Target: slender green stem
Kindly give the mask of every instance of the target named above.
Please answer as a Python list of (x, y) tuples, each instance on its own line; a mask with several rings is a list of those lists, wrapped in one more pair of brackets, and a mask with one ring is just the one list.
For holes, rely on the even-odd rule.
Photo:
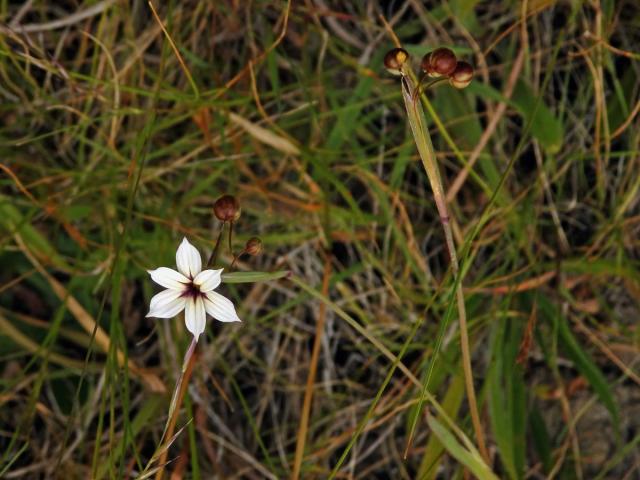
[(448, 77), (442, 77), (434, 79), (422, 86), (422, 82), (428, 77), (425, 73), (417, 82), (417, 86), (414, 90), (413, 97), (414, 97), (414, 101), (430, 88), (434, 86), (439, 83), (441, 83), (448, 80)]
[[(446, 244), (455, 281), (454, 286), (457, 302), (459, 320), (462, 360), (466, 389), (471, 417), (479, 450), (485, 461), (489, 464), (489, 457), (486, 447), (476, 398), (471, 361), (465, 303), (459, 276), (459, 267), (444, 190), (434, 150), (425, 121), (424, 112), (418, 98), (414, 95), (417, 87), (411, 71), (409, 74), (402, 77), (402, 92), (410, 126), (425, 170), (434, 194), (436, 205), (444, 231)], [(419, 415), (420, 407), (414, 420), (409, 437), (410, 443)], [(424, 401), (424, 394), (428, 386), (429, 377), (423, 386), (420, 404)], [(438, 352), (434, 351), (432, 365)]]

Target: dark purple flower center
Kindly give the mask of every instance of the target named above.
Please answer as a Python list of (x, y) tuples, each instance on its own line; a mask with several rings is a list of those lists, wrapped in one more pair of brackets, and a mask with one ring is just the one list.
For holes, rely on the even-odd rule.
[(196, 285), (192, 282), (189, 282), (189, 283), (185, 285), (185, 289), (182, 295), (184, 297), (190, 298), (194, 298), (194, 299), (202, 294), (200, 290), (200, 287)]

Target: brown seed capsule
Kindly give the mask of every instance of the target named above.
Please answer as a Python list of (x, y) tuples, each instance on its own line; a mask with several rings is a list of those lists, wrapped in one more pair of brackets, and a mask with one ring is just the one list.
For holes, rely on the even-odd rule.
[(246, 243), (245, 248), (245, 252), (252, 256), (258, 256), (262, 251), (262, 241), (257, 237), (251, 237)]
[(430, 74), (432, 70), (431, 67), (431, 60), (432, 52), (427, 52), (423, 57), (421, 61), (421, 70), (426, 74)]
[(453, 51), (447, 48), (439, 48), (427, 54), (422, 58), (421, 67), (423, 71), (432, 77), (446, 76), (451, 74), (455, 70), (457, 63), (457, 59)]
[(223, 195), (215, 201), (213, 208), (216, 218), (223, 222), (235, 222), (239, 218), (241, 211), (240, 205), (238, 201), (234, 196), (228, 195)]
[(394, 48), (387, 53), (384, 58), (384, 65), (388, 72), (394, 75), (402, 75), (402, 68), (409, 58), (409, 55), (407, 51), (401, 48)]
[(467, 62), (461, 61), (457, 65), (455, 70), (451, 74), (449, 78), (449, 82), (454, 88), (462, 89), (466, 87), (471, 83), (474, 73), (473, 67)]

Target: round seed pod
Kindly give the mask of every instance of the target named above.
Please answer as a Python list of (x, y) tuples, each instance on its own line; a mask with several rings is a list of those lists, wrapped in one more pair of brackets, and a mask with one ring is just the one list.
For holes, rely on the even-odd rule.
[(246, 243), (245, 248), (245, 252), (252, 256), (256, 256), (260, 254), (263, 248), (261, 239), (257, 237), (251, 237)]
[(427, 52), (423, 57), (420, 65), (421, 69), (425, 74), (429, 74), (430, 75), (432, 71), (431, 66), (431, 60), (432, 52)]
[(402, 69), (403, 65), (408, 61), (409, 55), (407, 51), (401, 48), (394, 48), (387, 53), (384, 58), (384, 66), (388, 72), (394, 75), (403, 75)]
[(457, 58), (453, 51), (447, 48), (440, 48), (428, 53), (422, 58), (421, 67), (424, 72), (432, 77), (448, 76), (455, 71), (457, 64)]
[(224, 195), (217, 199), (213, 206), (214, 214), (219, 221), (226, 222), (233, 222), (237, 221), (240, 215), (241, 211), (240, 205), (237, 199), (231, 195)]
[(466, 62), (462, 61), (457, 64), (456, 68), (453, 72), (449, 77), (449, 82), (454, 88), (462, 89), (468, 86), (471, 82), (474, 74), (474, 70), (472, 66)]

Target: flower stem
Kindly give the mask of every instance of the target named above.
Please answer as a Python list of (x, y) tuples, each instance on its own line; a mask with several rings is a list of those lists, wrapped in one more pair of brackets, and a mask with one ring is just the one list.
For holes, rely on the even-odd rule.
[(231, 220), (230, 225), (228, 239), (229, 252), (232, 257), (235, 255), (233, 253), (232, 242), (233, 228), (234, 222), (232, 221)]
[(417, 86), (414, 91), (413, 95), (414, 101), (417, 101), (418, 97), (424, 92), (437, 84), (448, 80), (448, 77), (442, 77), (434, 79), (422, 86), (422, 82), (427, 78), (427, 74), (425, 74), (417, 81)]
[[(190, 345), (184, 357), (181, 374), (177, 381), (170, 405), (168, 418), (160, 444), (162, 446), (163, 441), (171, 442), (182, 402), (194, 367), (196, 357), (195, 352), (197, 344), (197, 338), (193, 337)], [(167, 444), (159, 458), (159, 467), (155, 477), (156, 480), (162, 480), (169, 448)]]
[[(478, 408), (473, 380), (466, 311), (461, 283), (458, 261), (443, 186), (438, 167), (433, 146), (425, 122), (424, 112), (419, 98), (416, 94), (417, 88), (413, 73), (409, 71), (402, 79), (402, 91), (409, 122), (419, 154), (431, 186), (442, 226), (444, 231), (446, 244), (455, 281), (454, 285), (457, 303), (459, 322), (461, 351), (466, 390), (471, 418), (479, 450), (488, 465), (490, 461), (487, 451)], [(428, 388), (431, 370), (438, 352), (436, 348), (433, 354), (428, 377), (424, 384), (424, 390)], [(408, 445), (409, 447), (419, 413), (415, 419), (410, 431)], [(421, 398), (421, 404), (424, 397), (424, 392)]]
[(228, 271), (230, 272), (233, 271), (234, 267), (236, 263), (242, 255), (246, 253), (246, 248), (239, 253), (240, 254), (234, 255), (232, 262), (229, 267)]
[(224, 223), (225, 225), (224, 221), (221, 225), (216, 242), (216, 243), (207, 263), (207, 267), (210, 267), (214, 265), (217, 260), (217, 258), (222, 237), (224, 229)]

